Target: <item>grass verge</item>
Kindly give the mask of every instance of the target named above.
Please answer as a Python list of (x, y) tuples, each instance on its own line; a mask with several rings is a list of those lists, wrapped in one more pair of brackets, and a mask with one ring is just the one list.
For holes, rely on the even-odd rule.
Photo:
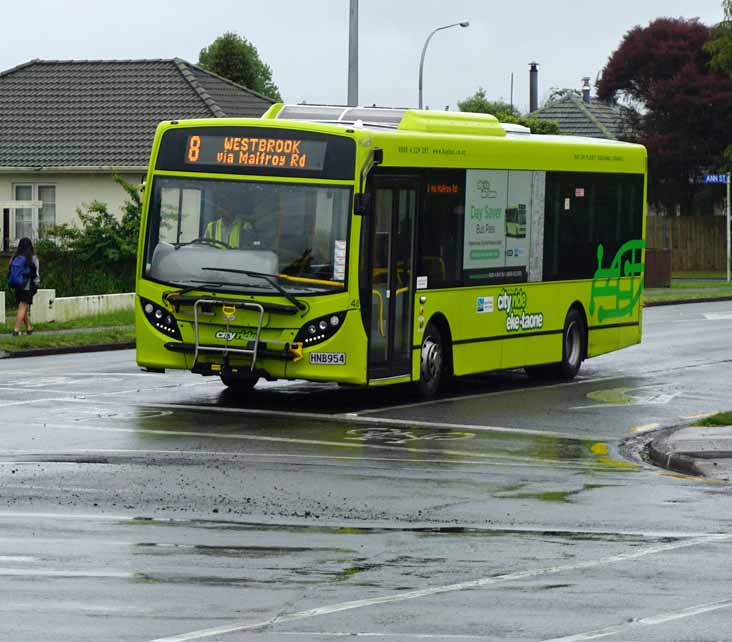
[(709, 298), (715, 298), (719, 297), (732, 299), (732, 288), (727, 287), (723, 288), (715, 287), (717, 288), (701, 288), (698, 290), (672, 289), (666, 289), (662, 291), (656, 290), (644, 292), (644, 302), (671, 301), (680, 301)]
[(726, 280), (726, 272), (722, 271), (673, 271), (672, 275), (672, 279), (713, 279)]
[(31, 336), (23, 335), (16, 337), (5, 335), (0, 335), (0, 350), (11, 352), (22, 350), (48, 348), (77, 347), (99, 344), (116, 344), (133, 342), (135, 338), (134, 326), (121, 326), (121, 327), (95, 331), (59, 333), (35, 333)]
[(702, 419), (691, 425), (696, 426), (728, 426), (732, 425), (732, 412), (723, 412)]

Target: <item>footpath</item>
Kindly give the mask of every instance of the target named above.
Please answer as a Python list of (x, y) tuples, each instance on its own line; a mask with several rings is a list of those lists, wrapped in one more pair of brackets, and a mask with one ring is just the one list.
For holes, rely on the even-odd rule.
[(727, 482), (732, 481), (732, 426), (685, 426), (660, 435), (651, 441), (646, 450), (649, 459), (657, 466), (687, 475), (700, 476)]
[[(686, 475), (700, 476), (725, 482), (732, 482), (732, 426), (681, 426), (668, 430), (662, 430), (645, 448), (646, 457), (655, 465)], [(677, 293), (675, 297), (666, 298), (667, 290), (646, 290), (647, 299), (643, 307), (677, 304), (732, 300), (732, 295), (703, 288), (688, 287)], [(0, 350), (0, 359), (124, 349), (135, 348), (134, 341), (122, 342), (104, 342), (73, 346), (32, 348), (15, 350)], [(43, 330), (42, 334), (56, 334), (100, 331), (117, 329), (121, 326), (65, 330)]]

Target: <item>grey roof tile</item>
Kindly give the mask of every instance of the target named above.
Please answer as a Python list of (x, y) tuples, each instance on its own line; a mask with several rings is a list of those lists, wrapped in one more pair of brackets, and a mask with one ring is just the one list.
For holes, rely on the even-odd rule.
[(168, 60), (52, 61), (34, 60), (0, 73), (0, 167), (142, 167), (147, 164), (155, 128), (160, 121), (174, 119), (231, 116), (259, 116), (272, 104), (272, 100), (179, 59)]
[(561, 99), (547, 103), (544, 107), (534, 112), (531, 116), (541, 119), (557, 121), (563, 134), (600, 138), (619, 139), (627, 129), (628, 125), (623, 108), (613, 103), (606, 102), (596, 98), (592, 98), (589, 103), (585, 103), (581, 97), (573, 96), (566, 96)]

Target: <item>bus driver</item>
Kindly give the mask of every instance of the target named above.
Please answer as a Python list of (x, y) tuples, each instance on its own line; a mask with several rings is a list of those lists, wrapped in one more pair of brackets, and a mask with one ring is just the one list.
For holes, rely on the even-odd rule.
[(228, 211), (222, 211), (220, 218), (210, 222), (206, 227), (204, 239), (205, 238), (224, 243), (231, 248), (239, 249), (243, 247), (246, 248), (259, 245), (259, 243), (253, 240), (255, 233), (255, 229), (253, 223), (249, 220), (243, 220), (237, 216), (236, 218)]

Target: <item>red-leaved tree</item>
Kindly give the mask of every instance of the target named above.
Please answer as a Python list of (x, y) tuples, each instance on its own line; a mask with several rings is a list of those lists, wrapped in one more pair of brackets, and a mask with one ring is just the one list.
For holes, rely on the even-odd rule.
[(699, 191), (702, 173), (719, 170), (725, 167), (725, 150), (732, 141), (732, 79), (709, 69), (709, 56), (704, 47), (710, 36), (710, 29), (696, 20), (661, 18), (652, 22), (646, 27), (635, 27), (626, 34), (618, 49), (613, 53), (598, 82), (597, 89), (599, 97), (624, 101), (635, 111), (633, 137), (649, 149), (649, 200), (671, 213), (679, 204), (682, 212), (691, 212), (694, 195)]

